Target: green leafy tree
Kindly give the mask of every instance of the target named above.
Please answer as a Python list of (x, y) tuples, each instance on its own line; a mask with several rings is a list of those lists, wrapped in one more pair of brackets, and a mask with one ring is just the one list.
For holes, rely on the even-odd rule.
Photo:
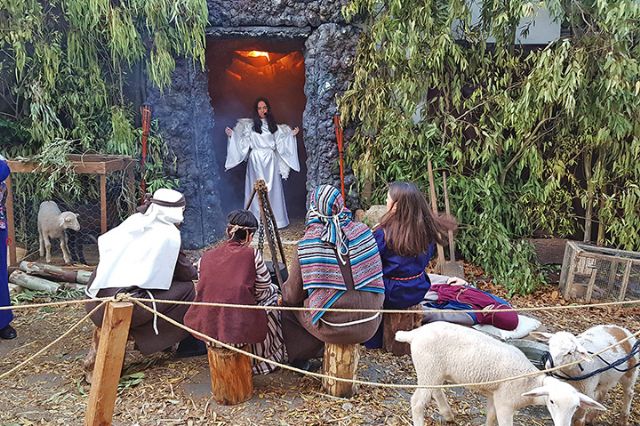
[[(76, 152), (95, 152), (139, 156), (139, 132), (134, 123), (135, 114), (124, 93), (125, 83), (133, 72), (142, 69), (153, 84), (162, 89), (170, 84), (176, 57), (188, 57), (204, 68), (205, 34), (208, 14), (206, 0), (4, 0), (0, 6), (0, 142), (4, 151), (13, 156), (35, 157), (38, 161), (59, 171), (57, 178), (79, 191), (75, 176), (65, 169), (65, 154)], [(162, 155), (167, 149), (157, 135), (150, 140), (152, 154), (159, 153), (146, 171), (148, 181), (162, 181)], [(34, 187), (38, 192), (46, 196), (51, 179), (46, 179)]]
[[(640, 3), (633, 0), (524, 1), (483, 1), (478, 22), (472, 22), (470, 6), (463, 0), (354, 0), (344, 8), (345, 17), (363, 19), (366, 24), (358, 50), (351, 87), (339, 101), (343, 116), (358, 126), (350, 145), (350, 157), (360, 181), (373, 183), (375, 197), (382, 199), (386, 181), (413, 180), (426, 188), (427, 161), (433, 161), (437, 169), (449, 171), (453, 211), (462, 224), (458, 246), (468, 260), (480, 265), (513, 292), (531, 292), (542, 279), (533, 261), (532, 248), (521, 240), (538, 230), (563, 236), (573, 234), (582, 224), (589, 241), (597, 221), (597, 242), (629, 249), (640, 249), (640, 162), (636, 161), (640, 152)], [(546, 6), (554, 18), (566, 24), (571, 34), (541, 48), (530, 49), (514, 43), (519, 32), (526, 35), (530, 27), (520, 28), (523, 18), (534, 18), (539, 5)], [(576, 210), (576, 202), (586, 212), (583, 219)]]

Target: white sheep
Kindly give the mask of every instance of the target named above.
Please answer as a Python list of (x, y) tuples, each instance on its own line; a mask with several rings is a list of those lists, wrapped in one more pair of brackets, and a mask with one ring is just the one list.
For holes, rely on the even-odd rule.
[[(531, 334), (540, 340), (548, 342), (549, 346), (549, 352), (555, 366), (572, 363), (581, 360), (586, 361), (574, 366), (565, 367), (556, 372), (568, 377), (575, 377), (589, 373), (606, 366), (603, 359), (610, 363), (622, 358), (629, 353), (637, 339), (633, 337), (601, 354), (601, 358), (590, 356), (632, 335), (627, 329), (614, 325), (599, 325), (590, 328), (577, 337), (568, 332), (558, 332), (554, 334), (537, 332)], [(592, 377), (583, 380), (570, 382), (581, 392), (600, 402), (604, 401), (607, 392), (619, 382), (622, 386), (624, 398), (622, 420), (617, 424), (628, 425), (629, 418), (635, 383), (638, 377), (638, 367), (625, 372), (610, 369)], [(579, 410), (576, 416), (576, 425), (580, 426), (592, 422), (598, 413), (593, 411), (587, 416), (585, 410)], [(636, 355), (618, 367), (623, 370), (640, 364), (640, 354)]]
[(51, 244), (50, 239), (59, 239), (62, 252), (65, 263), (71, 263), (71, 259), (67, 243), (67, 237), (64, 229), (80, 230), (80, 226), (77, 219), (79, 215), (69, 211), (61, 212), (57, 204), (52, 201), (45, 201), (40, 204), (37, 223), (39, 235), (39, 249), (40, 257), (45, 256), (46, 249), (46, 262), (51, 263)]
[[(398, 331), (395, 336), (397, 341), (410, 343), (412, 359), (417, 375), (418, 385), (440, 385), (446, 382), (455, 383), (478, 383), (492, 381), (539, 371), (520, 350), (473, 329), (451, 323), (441, 322), (433, 322), (411, 331)], [(540, 373), (529, 377), (489, 385), (473, 386), (472, 388), (487, 397), (487, 413), (486, 426), (493, 426), (497, 420), (499, 426), (512, 426), (514, 413), (517, 409), (531, 405), (546, 405), (556, 426), (569, 426), (574, 413), (579, 406), (606, 410), (599, 403), (575, 390), (572, 386), (552, 377)], [(424, 411), (432, 396), (435, 398), (439, 411), (446, 421), (453, 421), (454, 416), (442, 389), (417, 389), (411, 399), (413, 425), (424, 426)]]

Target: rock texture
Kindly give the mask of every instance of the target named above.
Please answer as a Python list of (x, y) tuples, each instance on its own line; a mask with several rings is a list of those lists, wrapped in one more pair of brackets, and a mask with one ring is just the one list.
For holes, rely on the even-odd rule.
[(158, 120), (163, 137), (177, 157), (177, 176), (180, 180), (179, 190), (184, 193), (186, 200), (185, 220), (181, 228), (183, 247), (187, 249), (197, 249), (208, 245), (215, 241), (224, 231), (224, 213), (221, 208), (221, 202), (218, 190), (220, 179), (215, 166), (215, 156), (211, 142), (214, 123), (214, 114), (210, 105), (207, 84), (207, 75), (187, 60), (177, 61), (171, 87), (161, 93), (153, 87), (148, 87), (147, 101), (151, 106), (154, 119)]

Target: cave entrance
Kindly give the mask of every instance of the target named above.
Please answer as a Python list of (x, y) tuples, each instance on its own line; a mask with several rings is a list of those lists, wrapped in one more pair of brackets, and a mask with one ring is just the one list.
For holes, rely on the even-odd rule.
[(268, 38), (262, 39), (245, 37), (233, 39), (208, 39), (207, 46), (208, 87), (214, 113), (215, 124), (213, 140), (219, 174), (221, 178), (220, 192), (224, 214), (236, 208), (243, 208), (246, 162), (228, 171), (224, 170), (227, 140), (224, 130), (227, 126), (233, 128), (238, 118), (247, 118), (252, 117), (255, 98), (265, 97), (269, 100), (273, 114), (279, 124), (286, 124), (293, 128), (298, 126), (301, 130), (297, 137), (300, 172), (291, 171), (288, 179), (283, 181), (286, 203), (289, 217), (292, 222), (304, 218), (306, 207), (306, 182), (307, 170), (306, 166), (307, 154), (304, 146), (302, 120), (306, 102), (304, 91), (305, 77), (305, 68), (303, 52), (305, 42), (301, 40), (277, 39)]

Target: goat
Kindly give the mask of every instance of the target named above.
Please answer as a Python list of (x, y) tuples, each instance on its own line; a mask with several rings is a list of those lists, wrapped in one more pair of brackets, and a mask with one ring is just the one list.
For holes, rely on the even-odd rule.
[(65, 233), (65, 229), (79, 230), (80, 226), (77, 219), (78, 215), (69, 211), (61, 212), (57, 204), (53, 201), (45, 201), (40, 204), (38, 215), (37, 224), (39, 236), (39, 249), (40, 257), (46, 256), (46, 262), (51, 263), (51, 244), (50, 239), (59, 239), (62, 252), (65, 263), (71, 263), (71, 258), (69, 252), (67, 241), (67, 237)]
[[(412, 359), (417, 375), (418, 385), (440, 385), (446, 382), (459, 383), (482, 383), (530, 373), (539, 372), (520, 350), (473, 329), (451, 323), (441, 322), (433, 322), (411, 331), (398, 331), (395, 336), (397, 341), (410, 343)], [(569, 426), (572, 416), (579, 406), (606, 410), (601, 404), (575, 390), (572, 386), (557, 379), (540, 373), (527, 377), (495, 384), (473, 386), (477, 391), (487, 397), (487, 413), (486, 426), (493, 426), (497, 420), (499, 426), (512, 426), (514, 412), (519, 408), (531, 405), (546, 405), (556, 426)], [(417, 389), (411, 399), (413, 425), (424, 426), (424, 411), (432, 396), (435, 398), (439, 411), (447, 421), (453, 421), (454, 416), (442, 389)]]
[[(556, 372), (569, 377), (575, 377), (588, 374), (607, 365), (603, 360), (609, 363), (618, 360), (630, 353), (636, 340), (627, 329), (614, 325), (599, 325), (590, 328), (578, 336), (562, 331), (554, 334), (537, 332), (531, 334), (536, 338), (549, 343), (549, 352), (555, 366), (571, 363), (582, 360), (587, 362), (562, 368)], [(604, 401), (607, 392), (619, 382), (623, 385), (623, 411), (620, 425), (628, 425), (635, 384), (638, 377), (638, 368), (632, 368), (640, 363), (640, 354), (635, 355), (617, 368), (630, 370), (624, 372), (614, 369), (610, 369), (587, 379), (571, 382), (577, 390), (600, 402)], [(579, 426), (590, 423), (595, 419), (597, 412), (586, 413), (585, 410), (579, 410), (576, 416), (575, 424)], [(600, 354), (600, 358), (593, 358), (591, 354), (597, 353), (628, 337), (632, 338)], [(547, 369), (551, 362), (547, 361)]]

